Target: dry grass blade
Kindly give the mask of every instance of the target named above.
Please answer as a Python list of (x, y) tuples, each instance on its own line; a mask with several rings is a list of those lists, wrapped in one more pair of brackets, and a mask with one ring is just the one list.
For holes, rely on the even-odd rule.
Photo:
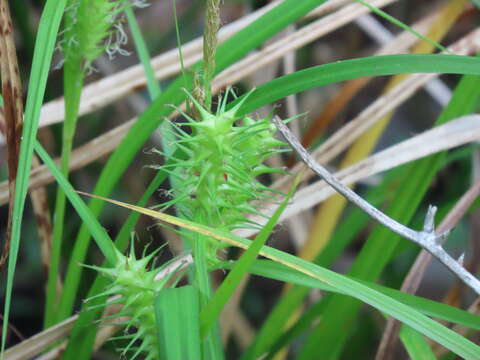
[[(429, 206), (428, 211), (425, 217), (423, 229), (419, 231), (414, 230), (400, 223), (387, 215), (372, 205), (348, 187), (343, 184), (323, 166), (316, 162), (284, 123), (279, 118), (274, 118), (273, 121), (275, 125), (293, 149), (306, 165), (340, 194), (350, 202), (354, 204), (373, 219), (404, 238), (409, 240), (420, 246), (429, 252), (454, 274), (459, 279), (479, 295), (480, 295), (480, 280), (463, 267), (463, 262), (454, 260), (443, 248), (442, 244), (449, 234), (446, 232), (438, 234), (435, 231), (435, 214), (438, 209), (434, 206)], [(459, 119), (480, 121), (480, 116), (476, 115), (472, 115), (461, 118)]]
[[(480, 181), (477, 181), (458, 201), (446, 216), (440, 225), (438, 226), (437, 233), (446, 232), (454, 228), (465, 214), (471, 205), (480, 194)], [(415, 260), (415, 262), (409, 271), (401, 287), (401, 291), (414, 294), (418, 289), (428, 266), (432, 259), (432, 255), (423, 249)], [(376, 359), (381, 360), (389, 359), (395, 345), (397, 339), (401, 324), (393, 319), (389, 318), (387, 322), (377, 354)]]
[[(345, 186), (392, 168), (438, 152), (450, 149), (471, 142), (480, 140), (480, 115), (471, 115), (456, 119), (443, 125), (437, 127), (388, 148), (334, 174)], [(323, 201), (335, 193), (324, 181), (318, 181), (298, 191), (282, 215), (281, 221), (309, 209)], [(257, 231), (251, 230), (239, 230), (238, 235), (245, 237), (253, 235)], [(271, 204), (262, 212), (268, 215), (272, 215), (277, 206)], [(256, 217), (254, 220), (264, 224), (265, 220)]]
[[(88, 164), (113, 151), (120, 142), (123, 137), (134, 123), (135, 119), (133, 119), (125, 123), (102, 135), (79, 147), (73, 151), (70, 166), (70, 170), (76, 170)], [(54, 179), (49, 170), (44, 164), (32, 170), (30, 180), (30, 189), (34, 189), (52, 182)], [(0, 184), (0, 204), (5, 204), (8, 200), (8, 184), (4, 182)], [(59, 163), (58, 158), (55, 162)]]
[[(136, 65), (84, 87), (79, 112), (79, 116), (92, 112), (110, 104), (119, 99), (146, 86), (145, 74), (141, 65)], [(247, 64), (256, 69), (282, 56), (289, 51), (305, 44), (343, 25), (368, 12), (367, 8), (359, 4), (351, 4), (346, 7), (337, 11), (323, 19), (318, 20), (317, 25), (309, 27), (310, 31), (314, 30), (313, 35), (304, 30), (293, 33), (287, 42), (285, 38), (281, 43), (275, 46), (275, 55), (267, 61), (262, 59), (261, 64), (255, 64), (257, 60), (273, 49), (265, 49), (261, 52), (250, 55), (242, 63), (243, 72), (252, 73), (253, 69), (246, 69)], [(178, 49), (173, 49), (152, 59), (152, 66), (155, 72), (155, 77), (159, 80), (178, 74), (181, 70), (178, 57)], [(224, 27), (219, 32), (219, 43), (224, 41), (249, 24), (280, 2), (276, 1), (263, 8)], [(63, 121), (64, 117), (64, 101), (62, 97), (45, 104), (42, 108), (39, 127), (43, 127)], [(186, 68), (202, 58), (202, 42), (199, 38), (182, 46), (182, 51)], [(330, 1), (320, 6), (309, 14), (308, 17), (319, 16), (333, 11), (349, 2), (344, 0)], [(371, 4), (377, 7), (382, 7), (397, 0), (371, 0)], [(231, 75), (224, 73), (222, 83)], [(232, 83), (238, 80), (238, 76), (227, 82)], [(288, 44), (293, 40), (296, 40), (292, 44)], [(325, 25), (324, 29), (318, 28)]]
[[(326, 164), (344, 151), (360, 136), (371, 127), (381, 120), (382, 117), (390, 112), (400, 105), (409, 98), (419, 89), (429, 81), (439, 75), (436, 74), (415, 74), (409, 76), (390, 91), (379, 98), (366, 108), (357, 116), (327, 139), (321, 146), (312, 153), (315, 160), (323, 164)], [(480, 35), (480, 30), (475, 30), (453, 44), (449, 49), (452, 52), (459, 55), (464, 55), (478, 50), (480, 47), (476, 40)], [(283, 178), (272, 186), (278, 190), (287, 189), (292, 180), (288, 177)], [(291, 170), (292, 174), (296, 174), (300, 171), (305, 170), (305, 165), (301, 163), (294, 166)], [(305, 179), (309, 179), (312, 175), (312, 171), (305, 171)]]
[[(283, 56), (290, 51), (295, 50), (333, 31), (359, 17), (369, 12), (367, 8), (359, 4), (355, 3), (342, 8), (330, 15), (326, 16), (307, 25), (271, 44), (259, 51), (248, 56), (234, 65), (222, 72), (216, 79), (220, 84), (227, 82), (234, 83), (262, 67), (267, 65)], [(377, 7), (383, 7), (395, 1), (393, 0), (374, 0), (370, 2)]]
[[(325, 105), (324, 109), (311, 123), (311, 124), (305, 132), (302, 141), (302, 146), (309, 147), (313, 142), (351, 101), (355, 95), (369, 83), (372, 77), (364, 77), (347, 82), (337, 94)], [(387, 43), (378, 51), (373, 56), (377, 56), (404, 52), (416, 42), (418, 41), (418, 38), (410, 32), (404, 31), (398, 36)], [(412, 26), (417, 32), (424, 33), (429, 27), (435, 18), (436, 14), (430, 14)]]
[(23, 108), (22, 89), (20, 80), (15, 46), (13, 34), (13, 27), (8, 2), (7, 0), (0, 0), (0, 66), (2, 82), (2, 94), (4, 102), (5, 130), (8, 152), (7, 156), (8, 162), (8, 174), (10, 203), (6, 239), (3, 252), (0, 258), (0, 268), (4, 265), (8, 256), (11, 232), (13, 209), (13, 201), (15, 193), (15, 186), (18, 162), (23, 119)]
[(16, 345), (7, 350), (4, 355), (5, 360), (27, 360), (34, 356), (36, 356), (49, 346), (67, 337), (73, 326), (75, 320), (77, 319), (78, 315), (75, 315), (68, 319)]

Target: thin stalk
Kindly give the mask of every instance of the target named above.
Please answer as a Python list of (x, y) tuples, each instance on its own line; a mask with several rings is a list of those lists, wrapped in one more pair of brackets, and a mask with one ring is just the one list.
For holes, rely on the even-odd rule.
[[(184, 60), (180, 35), (178, 18), (176, 8), (176, 0), (172, 0), (172, 7), (174, 19), (175, 27), (175, 31), (177, 44), (179, 59), (181, 72), (184, 79), (185, 84), (185, 88), (187, 88), (188, 81), (186, 79), (186, 72), (184, 64)], [(187, 111), (189, 110), (187, 107)], [(187, 104), (188, 106), (188, 101)]]
[[(61, 162), (61, 173), (68, 179), (69, 166), (77, 120), (81, 94), (85, 75), (81, 68), (81, 64), (80, 59), (65, 63), (64, 72), (65, 119), (63, 128)], [(56, 289), (58, 276), (64, 226), (66, 203), (66, 199), (64, 191), (58, 186), (56, 198), (55, 211), (52, 245), (51, 264), (48, 275), (46, 300), (44, 326), (46, 328), (52, 325), (56, 322), (55, 310), (58, 304), (58, 299)]]
[(464, 268), (462, 264), (449, 256), (441, 245), (448, 235), (448, 231), (437, 235), (434, 228), (434, 219), (436, 207), (430, 205), (425, 219), (423, 231), (415, 231), (399, 223), (382, 212), (370, 204), (349, 188), (345, 186), (321, 165), (315, 161), (283, 122), (277, 118), (272, 119), (275, 124), (287, 141), (308, 167), (324, 180), (338, 192), (361, 209), (371, 217), (391, 230), (401, 236), (419, 245), (430, 253), (441, 262), (453, 273), (469, 287), (480, 295), (480, 281)]
[[(199, 291), (200, 297), (200, 309), (202, 310), (210, 300), (212, 293), (210, 278), (207, 261), (207, 248), (209, 239), (205, 236), (195, 232), (193, 235), (194, 240), (193, 247), (194, 271), (195, 284)], [(218, 324), (209, 332), (205, 335), (205, 341), (203, 345), (203, 351), (205, 359), (223, 359), (219, 333)], [(205, 219), (198, 216), (194, 221), (205, 225)]]
[(132, 7), (127, 6), (124, 11), (127, 18), (128, 22), (132, 35), (138, 55), (143, 67), (147, 81), (147, 86), (148, 90), (151, 100), (154, 100), (161, 92), (161, 87), (156, 79), (154, 71), (151, 62), (151, 57), (143, 37), (134, 13)]
[(203, 47), (204, 69), (203, 85), (204, 89), (204, 102), (203, 104), (206, 109), (210, 111), (211, 107), (212, 97), (211, 83), (215, 72), (217, 40), (217, 35), (220, 25), (220, 21), (219, 8), (220, 0), (207, 0), (206, 19)]

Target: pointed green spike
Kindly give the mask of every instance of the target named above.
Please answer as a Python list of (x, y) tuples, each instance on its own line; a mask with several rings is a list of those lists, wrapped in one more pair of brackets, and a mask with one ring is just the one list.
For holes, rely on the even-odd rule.
[(249, 92), (245, 94), (241, 100), (235, 106), (231, 108), (228, 112), (230, 112), (235, 116), (237, 112), (245, 102), (248, 98), (255, 90), (255, 88), (254, 88), (249, 91)]
[(195, 107), (200, 114), (202, 118), (202, 119), (206, 119), (212, 116), (209, 112), (200, 105), (196, 99), (192, 96), (188, 90), (184, 89), (183, 89), (186, 94), (195, 106)]

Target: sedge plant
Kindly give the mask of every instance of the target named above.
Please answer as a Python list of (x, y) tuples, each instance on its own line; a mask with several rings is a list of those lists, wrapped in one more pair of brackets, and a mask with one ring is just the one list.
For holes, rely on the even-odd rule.
[[(253, 221), (251, 215), (262, 215), (255, 204), (273, 198), (274, 191), (263, 184), (258, 178), (273, 173), (284, 173), (283, 169), (269, 167), (263, 164), (268, 157), (283, 151), (284, 143), (275, 138), (271, 117), (256, 119), (248, 113), (281, 97), (305, 89), (368, 75), (384, 75), (412, 71), (429, 71), (428, 57), (414, 58), (400, 57), (380, 59), (365, 59), (316, 68), (275, 81), (230, 102), (237, 95), (229, 88), (217, 102), (212, 96), (211, 84), (218, 62), (220, 70), (323, 1), (307, 1), (300, 3), (288, 0), (264, 18), (271, 21), (271, 28), (256, 24), (241, 34), (246, 42), (227, 43), (216, 59), (216, 34), (219, 24), (219, 0), (208, 1), (203, 66), (199, 65), (201, 79), (193, 91), (180, 88), (190, 86), (185, 74), (162, 94), (151, 94), (155, 102), (139, 120), (136, 130), (147, 124), (153, 130), (167, 113), (165, 103), (173, 103), (185, 122), (169, 122), (164, 135), (175, 152), (165, 148), (155, 151), (166, 157), (166, 164), (155, 166), (162, 174), (169, 173), (172, 199), (157, 206), (163, 210), (173, 206), (180, 219), (139, 207), (131, 208), (187, 229), (180, 233), (192, 256), (188, 282), (196, 288), (178, 286), (181, 272), (163, 275), (169, 263), (156, 266), (154, 260), (159, 250), (136, 258), (133, 244), (128, 255), (110, 247), (111, 241), (98, 224), (96, 209), (90, 212), (68, 184), (67, 177), (81, 93), (86, 75), (93, 69), (93, 60), (102, 53), (123, 52), (119, 46), (126, 40), (121, 25), (122, 12), (133, 4), (124, 1), (74, 0), (67, 2), (60, 48), (64, 54), (65, 118), (60, 172), (37, 143), (36, 149), (61, 185), (56, 198), (53, 262), (50, 270), (45, 321), (46, 328), (68, 316), (70, 304), (62, 308), (62, 314), (56, 315), (56, 282), (58, 278), (65, 208), (65, 193), (89, 228), (108, 262), (105, 266), (88, 266), (107, 278), (109, 283), (86, 301), (81, 317), (90, 311), (112, 304), (123, 307), (114, 317), (126, 317), (124, 333), (113, 338), (122, 346), (122, 355), (130, 359), (143, 356), (147, 359), (219, 359), (224, 357), (217, 331), (211, 331), (212, 318), (205, 320), (205, 311), (214, 300), (210, 277), (212, 269), (231, 269), (233, 264), (225, 261), (226, 247), (234, 245), (248, 250), (255, 247), (247, 240), (230, 234), (233, 230), (250, 228), (260, 232), (263, 237), (256, 251), (272, 261), (249, 263), (243, 271), (354, 297), (402, 321), (413, 329), (438, 341), (464, 358), (478, 359), (479, 351), (477, 346), (422, 314), (434, 315), (449, 321), (476, 322), (470, 317), (464, 318), (450, 309), (430, 307), (428, 313), (421, 306), (426, 304), (414, 296), (410, 306), (400, 302), (401, 295), (371, 284), (363, 284), (264, 245), (267, 230), (273, 229), (272, 218), (265, 227)], [(163, 331), (169, 332), (171, 324), (162, 322), (183, 311), (171, 302), (184, 294), (192, 295), (191, 302), (177, 302), (190, 305), (195, 321), (203, 322), (195, 341), (201, 342), (201, 353), (173, 356)], [(464, 58), (464, 66), (456, 56), (443, 57), (434, 58), (438, 70), (478, 74), (478, 61)], [(123, 165), (114, 167), (126, 145), (121, 145), (105, 171), (115, 169), (113, 178), (119, 178)], [(70, 340), (64, 357), (71, 360), (76, 343)], [(184, 113), (178, 106), (185, 98), (189, 99), (191, 108)], [(65, 294), (75, 297), (75, 291), (70, 291), (71, 282), (67, 274)], [(132, 155), (140, 145), (139, 141), (126, 151)], [(261, 353), (245, 354), (246, 359), (265, 354), (262, 348)], [(80, 264), (71, 262), (68, 266), (78, 268)], [(109, 302), (95, 302), (110, 296)], [(213, 319), (217, 320), (219, 311), (215, 309)], [(175, 289), (188, 289), (180, 295)], [(98, 187), (108, 193), (109, 186)], [(136, 135), (132, 132), (124, 143)]]

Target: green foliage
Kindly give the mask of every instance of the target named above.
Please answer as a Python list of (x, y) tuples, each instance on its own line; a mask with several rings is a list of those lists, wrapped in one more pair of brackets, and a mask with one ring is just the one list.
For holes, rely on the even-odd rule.
[(26, 101), (24, 120), (17, 173), (16, 189), (14, 199), (13, 217), (11, 233), (11, 247), (10, 245), (5, 296), (5, 303), (3, 315), (2, 338), (1, 352), (2, 356), (6, 344), (13, 287), (13, 282), (19, 248), (25, 202), (28, 190), (29, 178), (32, 162), (33, 151), (37, 132), (40, 112), (45, 92), (47, 80), (56, 40), (66, 2), (66, 0), (47, 0), (41, 17), (36, 41), (31, 73), (29, 81), (29, 90)]
[(196, 287), (189, 285), (176, 288), (169, 288), (165, 289), (158, 294), (155, 300), (155, 310), (160, 348), (159, 351), (162, 359), (178, 360), (197, 360), (201, 358), (201, 341), (199, 321), (199, 312), (200, 312), (198, 291)]

